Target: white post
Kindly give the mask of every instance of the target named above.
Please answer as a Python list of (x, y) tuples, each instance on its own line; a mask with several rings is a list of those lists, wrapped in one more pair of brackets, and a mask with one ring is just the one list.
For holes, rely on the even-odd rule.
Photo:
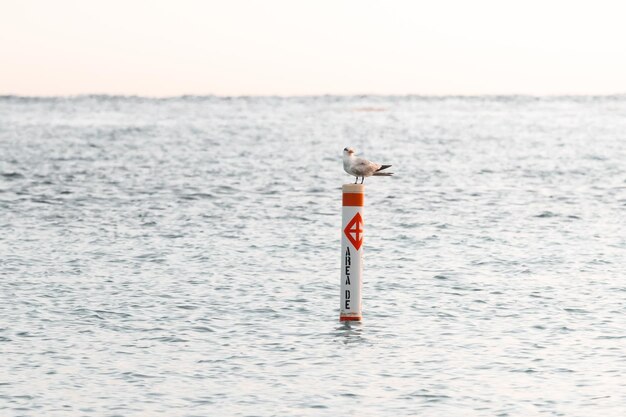
[(344, 184), (342, 188), (343, 195), (341, 244), (342, 250), (341, 254), (340, 321), (360, 321), (362, 317), (361, 298), (363, 264), (362, 260), (363, 248), (363, 228), (364, 185), (358, 184)]

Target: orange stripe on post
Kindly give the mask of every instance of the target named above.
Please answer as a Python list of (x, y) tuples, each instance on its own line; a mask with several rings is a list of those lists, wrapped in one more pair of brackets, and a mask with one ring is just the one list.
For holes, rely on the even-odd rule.
[(343, 206), (364, 206), (364, 194), (362, 193), (343, 193)]
[(340, 321), (361, 321), (362, 318), (359, 316), (341, 316), (340, 319)]

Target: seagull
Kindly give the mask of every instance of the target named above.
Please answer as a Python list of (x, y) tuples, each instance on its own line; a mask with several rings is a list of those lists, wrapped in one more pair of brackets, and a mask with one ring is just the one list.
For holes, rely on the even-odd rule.
[(392, 165), (381, 165), (355, 156), (355, 149), (351, 147), (348, 147), (343, 149), (343, 165), (344, 169), (347, 173), (356, 177), (355, 184), (357, 183), (359, 177), (362, 177), (361, 183), (362, 185), (365, 177), (374, 176), (390, 176), (394, 173), (380, 172), (390, 167)]

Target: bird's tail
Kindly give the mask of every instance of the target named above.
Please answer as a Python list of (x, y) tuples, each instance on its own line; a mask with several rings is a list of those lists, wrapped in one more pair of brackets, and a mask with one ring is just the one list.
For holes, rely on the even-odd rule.
[(390, 176), (394, 174), (392, 173), (387, 173), (379, 172), (392, 166), (390, 165), (382, 165), (377, 171), (373, 173), (373, 176)]

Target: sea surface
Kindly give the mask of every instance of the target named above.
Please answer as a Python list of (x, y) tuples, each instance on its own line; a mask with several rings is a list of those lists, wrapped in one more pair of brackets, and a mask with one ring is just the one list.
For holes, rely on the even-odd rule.
[[(0, 97), (0, 416), (141, 416), (544, 416), (626, 416), (626, 96), (590, 97), (379, 97), (183, 97), (162, 99), (100, 96), (34, 98)], [(355, 181), (342, 171), (341, 152), (347, 145), (376, 162), (392, 164), (393, 177), (366, 178), (363, 323), (339, 323), (341, 184)]]

